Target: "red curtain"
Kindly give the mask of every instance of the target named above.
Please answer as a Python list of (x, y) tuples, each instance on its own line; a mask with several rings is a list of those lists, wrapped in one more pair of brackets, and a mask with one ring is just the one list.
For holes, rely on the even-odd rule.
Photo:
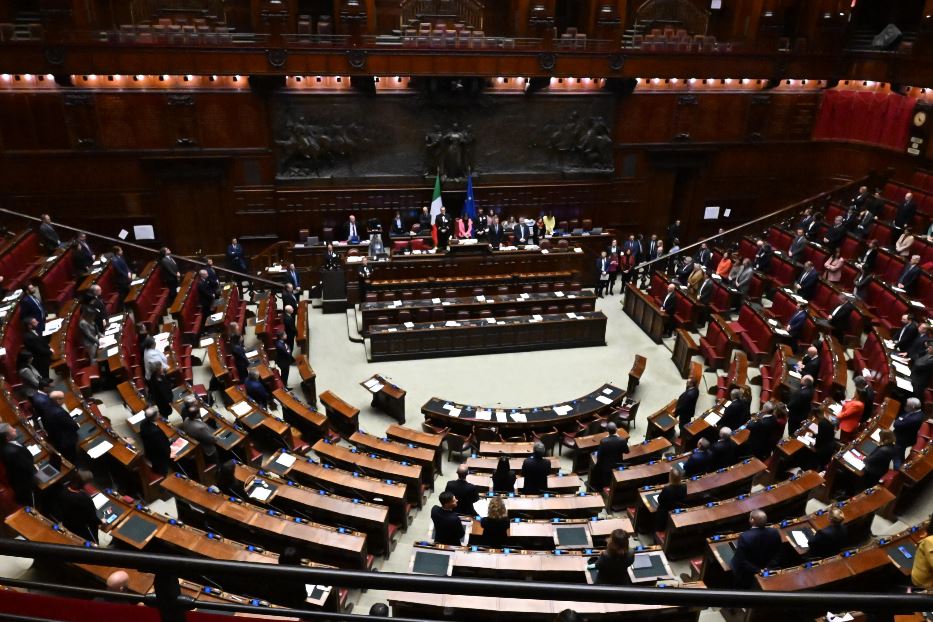
[(903, 96), (891, 93), (880, 93), (860, 91), (829, 90), (824, 92), (818, 117), (813, 132), (813, 138), (817, 140), (833, 140), (854, 141), (875, 144), (894, 150), (906, 150), (909, 133), (909, 121), (916, 103), (916, 98)]

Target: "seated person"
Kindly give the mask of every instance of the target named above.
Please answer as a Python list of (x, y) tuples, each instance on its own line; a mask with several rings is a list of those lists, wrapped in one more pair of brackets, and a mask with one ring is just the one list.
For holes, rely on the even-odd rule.
[(457, 503), (456, 510), (458, 514), (470, 516), (471, 517), (477, 515), (473, 505), (479, 498), (479, 491), (477, 487), (466, 479), (469, 473), (468, 468), (464, 463), (457, 468), (457, 479), (447, 482), (446, 491), (454, 495), (457, 499)]
[(667, 528), (669, 513), (673, 510), (682, 507), (687, 495), (687, 485), (683, 482), (684, 476), (684, 472), (682, 468), (676, 465), (671, 470), (669, 474), (669, 483), (662, 489), (657, 498), (657, 507), (655, 515), (655, 531), (663, 532)]
[(713, 459), (713, 455), (710, 449), (710, 443), (708, 439), (700, 437), (697, 446), (683, 466), (684, 473), (686, 477), (691, 477), (695, 475), (702, 475), (708, 472), (712, 467)]
[(525, 494), (542, 494), (547, 492), (548, 484), (547, 478), (550, 472), (550, 463), (545, 457), (546, 449), (542, 442), (535, 442), (533, 449), (533, 455), (526, 458), (523, 463), (521, 473), (524, 480), (522, 492)]
[(434, 506), (431, 511), (431, 516), (434, 528), (434, 543), (454, 546), (460, 546), (465, 533), (464, 526), (456, 512), (457, 500), (455, 496), (449, 492), (445, 491), (439, 495), (439, 506)]
[(732, 429), (723, 426), (719, 431), (719, 439), (711, 446), (712, 462), (709, 471), (711, 472), (722, 468), (726, 468), (735, 464), (738, 459), (738, 447), (732, 439)]

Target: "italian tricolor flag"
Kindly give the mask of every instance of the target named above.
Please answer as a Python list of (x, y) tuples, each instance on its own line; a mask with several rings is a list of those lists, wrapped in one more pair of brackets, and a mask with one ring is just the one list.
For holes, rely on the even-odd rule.
[(433, 192), (433, 195), (430, 209), (431, 225), (431, 233), (434, 244), (436, 248), (438, 242), (437, 231), (437, 227), (435, 223), (436, 216), (439, 215), (442, 206), (441, 185), (439, 174), (437, 174)]

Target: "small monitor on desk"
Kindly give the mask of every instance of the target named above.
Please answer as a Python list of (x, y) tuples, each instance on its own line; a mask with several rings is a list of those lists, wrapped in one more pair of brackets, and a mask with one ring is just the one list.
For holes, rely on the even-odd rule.
[(592, 545), (588, 537), (587, 530), (584, 525), (574, 525), (570, 526), (556, 527), (556, 539), (558, 547), (584, 547)]
[(414, 554), (414, 559), (411, 572), (419, 574), (428, 574), (440, 576), (447, 576), (450, 559), (450, 555), (443, 553), (433, 552), (421, 550), (416, 550)]

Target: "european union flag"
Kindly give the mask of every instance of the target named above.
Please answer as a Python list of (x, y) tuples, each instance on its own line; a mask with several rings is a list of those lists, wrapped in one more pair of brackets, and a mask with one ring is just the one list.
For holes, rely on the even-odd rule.
[(476, 218), (476, 211), (473, 191), (472, 178), (472, 172), (468, 175), (466, 195), (462, 217), (465, 222), (467, 218), (475, 220)]

